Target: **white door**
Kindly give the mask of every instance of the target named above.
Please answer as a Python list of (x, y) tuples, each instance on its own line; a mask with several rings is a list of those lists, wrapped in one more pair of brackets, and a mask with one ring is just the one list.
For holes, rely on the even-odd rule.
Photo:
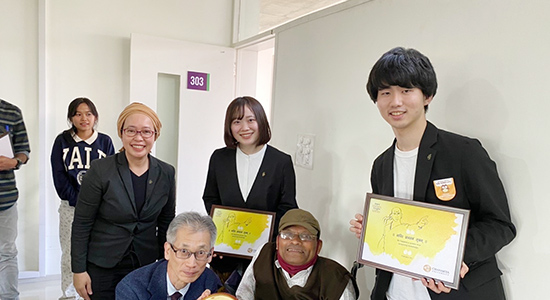
[[(202, 197), (210, 155), (216, 149), (224, 146), (223, 133), (225, 110), (230, 101), (234, 98), (234, 88), (235, 50), (231, 48), (174, 40), (132, 33), (131, 42), (130, 83), (130, 101), (143, 103), (156, 110), (163, 124), (161, 135), (157, 141), (153, 154), (158, 153), (160, 159), (171, 163), (176, 167), (177, 193), (177, 213), (190, 210), (206, 213)], [(189, 71), (209, 74), (209, 91), (189, 89), (187, 77)], [(170, 82), (179, 76), (179, 92), (173, 90), (178, 85)], [(158, 91), (158, 87), (172, 89), (166, 92)], [(170, 101), (171, 95), (176, 95), (176, 101)]]

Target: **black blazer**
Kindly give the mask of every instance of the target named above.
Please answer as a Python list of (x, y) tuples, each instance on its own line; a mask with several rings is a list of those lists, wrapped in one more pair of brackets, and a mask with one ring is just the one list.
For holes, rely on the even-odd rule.
[(71, 248), (72, 271), (78, 273), (86, 271), (86, 263), (90, 262), (104, 268), (112, 268), (120, 262), (132, 243), (141, 265), (145, 265), (163, 257), (163, 245), (166, 240), (166, 232), (169, 224), (175, 215), (175, 171), (174, 167), (149, 155), (150, 161), (146, 192), (146, 199), (141, 211), (138, 215), (134, 197), (134, 191), (129, 167), (124, 151), (103, 159), (92, 161), (91, 167), (84, 176), (76, 207), (72, 229)]
[[(517, 231), (511, 221), (507, 199), (503, 186), (497, 172), (496, 166), (478, 140), (469, 138), (441, 130), (428, 122), (419, 147), (414, 184), (414, 200), (471, 210), (465, 247), (464, 261), (469, 267), (469, 271), (461, 281), (459, 291), (453, 290), (448, 294), (438, 295), (430, 291), (431, 299), (504, 299), (500, 277), (501, 273), (497, 265), (495, 254), (515, 237)], [(371, 184), (373, 193), (394, 196), (393, 166), (395, 142), (375, 160), (371, 175)], [(453, 178), (457, 195), (449, 201), (440, 201), (435, 194), (434, 180)], [(371, 299), (384, 299), (392, 276), (390, 272), (377, 270), (377, 276)]]
[(224, 148), (215, 150), (211, 157), (207, 177), (203, 198), (207, 212), (210, 213), (213, 204), (235, 207), (254, 209), (273, 212), (276, 213), (274, 232), (277, 232), (279, 220), (288, 210), (298, 207), (296, 201), (295, 174), (291, 158), (289, 155), (282, 152), (271, 146), (267, 145), (266, 152), (253, 185), (245, 203), (239, 186), (236, 165), (236, 149)]

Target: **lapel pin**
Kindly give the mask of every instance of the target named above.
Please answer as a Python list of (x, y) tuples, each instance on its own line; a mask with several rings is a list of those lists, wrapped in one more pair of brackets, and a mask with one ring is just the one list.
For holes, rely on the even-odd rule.
[(431, 160), (432, 156), (432, 154), (428, 154), (427, 159), (430, 160)]
[(264, 176), (266, 175), (264, 171), (262, 174), (262, 177), (266, 177)]
[(152, 184), (154, 182), (151, 180), (149, 180), (149, 184)]

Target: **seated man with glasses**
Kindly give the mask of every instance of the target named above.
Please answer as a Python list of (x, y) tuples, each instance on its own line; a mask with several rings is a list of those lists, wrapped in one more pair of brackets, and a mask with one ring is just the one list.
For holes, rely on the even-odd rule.
[(166, 242), (164, 246), (164, 259), (140, 268), (128, 274), (116, 287), (116, 300), (134, 299), (203, 299), (210, 295), (211, 291), (216, 292), (221, 286), (221, 281), (214, 272), (205, 266), (212, 258), (214, 244), (217, 232), (215, 225), (210, 217), (193, 212), (185, 212), (176, 216), (170, 224), (166, 234)]
[(244, 274), (236, 293), (237, 298), (241, 300), (256, 299), (357, 299), (359, 292), (354, 278), (345, 268), (333, 260), (318, 256), (322, 246), (322, 240), (320, 240), (320, 227), (318, 222), (311, 213), (300, 209), (291, 209), (281, 219), (279, 225), (279, 233), (275, 243), (271, 242), (264, 245), (262, 249), (257, 252)]

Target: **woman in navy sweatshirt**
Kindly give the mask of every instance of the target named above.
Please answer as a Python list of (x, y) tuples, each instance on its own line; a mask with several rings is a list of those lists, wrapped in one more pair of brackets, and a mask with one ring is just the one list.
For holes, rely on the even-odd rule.
[(61, 286), (63, 294), (60, 299), (73, 299), (78, 296), (72, 284), (71, 258), (70, 247), (71, 228), (74, 216), (74, 211), (83, 176), (89, 168), (92, 160), (99, 159), (114, 154), (114, 147), (110, 137), (95, 130), (98, 120), (98, 112), (92, 101), (87, 98), (76, 98), (69, 104), (67, 118), (72, 127), (60, 133), (55, 140), (51, 155), (51, 161), (54, 184), (58, 195), (61, 199), (61, 204), (59, 208), (59, 237), (62, 251), (61, 264)]

